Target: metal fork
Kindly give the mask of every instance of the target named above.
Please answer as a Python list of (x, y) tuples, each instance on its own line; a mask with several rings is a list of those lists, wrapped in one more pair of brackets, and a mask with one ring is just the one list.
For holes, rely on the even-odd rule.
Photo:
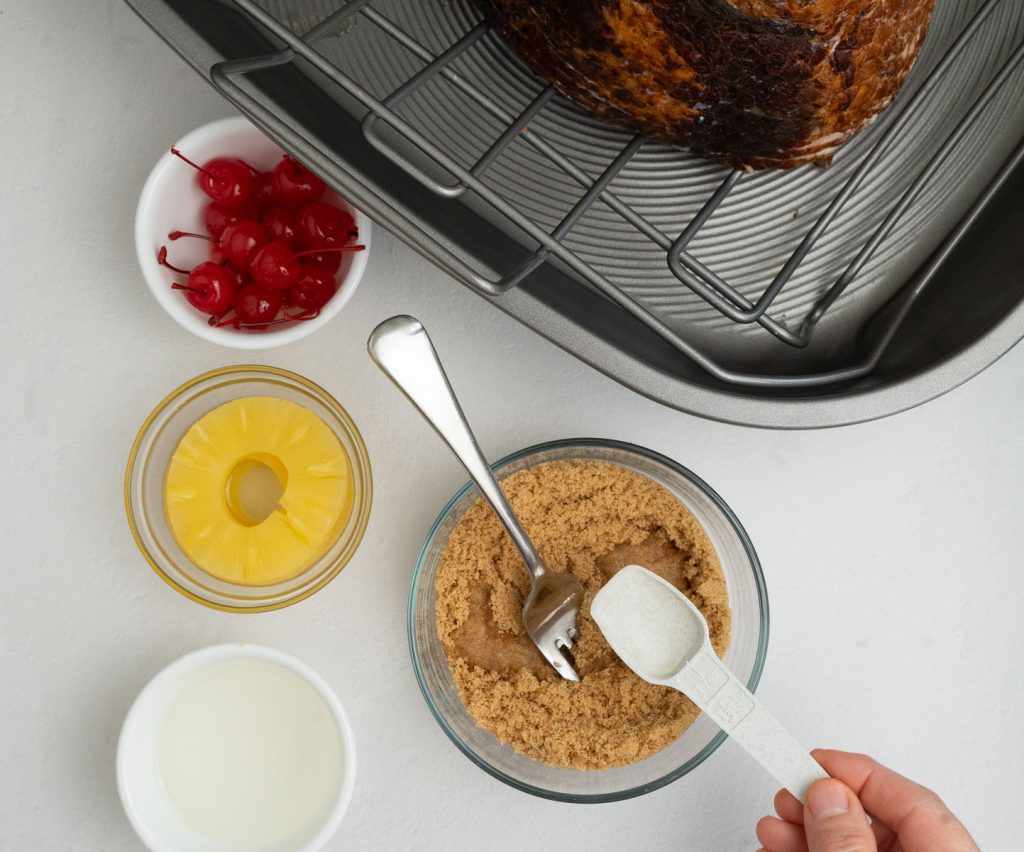
[(479, 448), (426, 330), (417, 318), (400, 315), (384, 321), (369, 335), (368, 346), (369, 355), (434, 429), (463, 465), (504, 526), (520, 553), (531, 576), (532, 587), (523, 609), (524, 622), (528, 635), (560, 676), (571, 681), (581, 680), (568, 654), (578, 638), (577, 619), (585, 595), (582, 585), (569, 573), (553, 573), (548, 570), (519, 522)]

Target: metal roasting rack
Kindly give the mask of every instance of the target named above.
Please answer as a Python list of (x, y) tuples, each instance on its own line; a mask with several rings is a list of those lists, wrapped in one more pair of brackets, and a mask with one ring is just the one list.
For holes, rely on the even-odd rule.
[[(261, 55), (219, 62), (209, 71), (214, 84), (247, 112), (259, 111), (260, 101), (242, 81), (248, 76), (283, 65), (301, 63), (344, 92), (364, 109), (361, 132), (374, 149), (442, 199), (470, 199), (508, 222), (528, 245), (524, 254), (496, 274), (487, 274), (447, 252), (444, 265), (465, 283), (489, 297), (499, 297), (520, 285), (543, 264), (555, 262), (633, 316), (706, 372), (726, 385), (755, 388), (808, 388), (846, 382), (871, 373), (935, 271), (1009, 174), (1024, 160), (1024, 141), (1017, 147), (921, 270), (903, 285), (892, 301), (873, 345), (852, 363), (821, 370), (764, 373), (730, 367), (706, 352), (567, 241), (582, 219), (602, 205), (663, 254), (665, 267), (680, 284), (695, 292), (733, 325), (756, 325), (792, 349), (805, 350), (826, 314), (836, 304), (931, 183), (942, 180), (948, 159), (1007, 85), (1018, 85), (1024, 62), (1024, 40), (1016, 45), (935, 149), (917, 165), (917, 171), (886, 209), (873, 211), (872, 229), (840, 274), (822, 286), (808, 309), (795, 319), (774, 310), (780, 295), (842, 211), (856, 201), (866, 179), (882, 164), (910, 120), (949, 79), (985, 23), (1004, 4), (1020, 0), (984, 0), (937, 63), (882, 116), (868, 146), (858, 148), (856, 165), (811, 221), (783, 265), (754, 293), (735, 285), (692, 251), (693, 243), (737, 188), (755, 177), (737, 169), (726, 171), (716, 188), (680, 231), (668, 232), (615, 189), (614, 182), (642, 152), (660, 146), (639, 136), (630, 137), (597, 174), (577, 162), (564, 140), (548, 132), (538, 119), (564, 98), (544, 84), (524, 107), (504, 101), (459, 68), (459, 60), (477, 44), (498, 38), (478, 15), (447, 48), (431, 48), (382, 8), (382, 0), (352, 0), (336, 3), (317, 24), (301, 33), (253, 0), (230, 0), (237, 10), (279, 42), (279, 49)], [(487, 177), (490, 170), (515, 145), (526, 145), (569, 178), (582, 193), (553, 227)], [(485, 149), (470, 164), (453, 152), (451, 141), (436, 137), (404, 116), (401, 107), (437, 84), (449, 85), (493, 120), (495, 129)], [(327, 38), (354, 26), (374, 28), (416, 58), (420, 64), (389, 92), (380, 93), (320, 50)]]

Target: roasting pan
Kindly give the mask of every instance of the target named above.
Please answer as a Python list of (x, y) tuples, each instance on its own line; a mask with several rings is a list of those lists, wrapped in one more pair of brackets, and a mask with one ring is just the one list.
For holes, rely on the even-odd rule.
[(940, 0), (926, 45), (895, 106), (840, 151), (832, 166), (743, 174), (604, 125), (585, 114), (531, 73), (482, 20), (471, 0), (128, 0), (129, 4), (166, 42), (252, 120), (384, 226), (489, 301), (581, 359), (636, 391), (677, 409), (735, 423), (784, 428), (831, 426), (886, 416), (938, 396), (990, 365), (1024, 336), (1024, 4), (1017, 0)]

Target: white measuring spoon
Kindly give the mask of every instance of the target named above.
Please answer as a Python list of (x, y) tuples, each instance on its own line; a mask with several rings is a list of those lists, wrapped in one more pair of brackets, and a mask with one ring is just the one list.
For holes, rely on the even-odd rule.
[(675, 587), (647, 569), (632, 564), (618, 571), (594, 597), (590, 613), (616, 654), (641, 678), (653, 684), (669, 686), (683, 693), (802, 802), (812, 782), (828, 776), (822, 768), (718, 658), (711, 645), (706, 620), (694, 604)]

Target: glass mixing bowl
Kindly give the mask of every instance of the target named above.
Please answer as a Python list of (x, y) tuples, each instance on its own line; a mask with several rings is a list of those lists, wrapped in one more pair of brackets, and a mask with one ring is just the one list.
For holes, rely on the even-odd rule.
[[(429, 533), (414, 571), (408, 609), (408, 635), (414, 670), (425, 699), (439, 725), (460, 750), (479, 767), (509, 785), (533, 795), (568, 802), (604, 802), (620, 800), (647, 793), (682, 777), (704, 761), (726, 737), (703, 713), (671, 746), (635, 764), (596, 771), (575, 770), (550, 766), (530, 758), (499, 742), (492, 733), (478, 726), (462, 704), (437, 635), (434, 586), (435, 576), (448, 536), (479, 495), (475, 487), (467, 483), (444, 508)], [(637, 472), (666, 488), (694, 513), (712, 540), (724, 572), (733, 616), (731, 642), (724, 662), (752, 692), (759, 682), (766, 656), (769, 622), (767, 592), (757, 556), (742, 526), (722, 499), (693, 473), (665, 456), (635, 445), (600, 439), (574, 439), (547, 443), (524, 449), (497, 462), (493, 468), (499, 479), (542, 462), (579, 459), (611, 462)]]
[[(297, 374), (267, 366), (237, 366), (210, 371), (191, 380), (168, 395), (145, 420), (131, 449), (125, 477), (125, 500), (129, 525), (139, 549), (158, 575), (186, 597), (215, 609), (234, 612), (258, 612), (278, 609), (305, 599), (328, 583), (342, 570), (360, 543), (368, 521), (371, 503), (372, 481), (368, 455), (360, 433), (345, 409), (323, 389)], [(239, 585), (213, 577), (191, 561), (177, 544), (166, 518), (163, 501), (164, 479), (169, 460), (184, 434), (199, 418), (228, 401), (249, 396), (269, 396), (287, 400), (311, 410), (334, 432), (349, 458), (352, 475), (353, 500), (350, 515), (332, 545), (316, 561), (294, 577), (269, 585)]]

